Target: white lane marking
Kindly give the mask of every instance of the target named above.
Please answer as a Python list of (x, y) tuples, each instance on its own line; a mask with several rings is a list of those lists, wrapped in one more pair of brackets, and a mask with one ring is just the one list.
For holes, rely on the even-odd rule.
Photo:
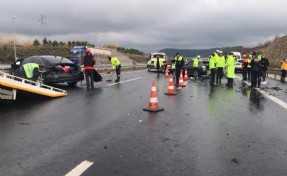
[(124, 83), (134, 81), (139, 80), (142, 78), (140, 77), (138, 78), (131, 79), (129, 80), (121, 81), (117, 83), (108, 84), (108, 86), (111, 86)]
[(64, 176), (79, 176), (85, 171), (92, 165), (93, 165), (93, 162), (87, 161), (88, 160), (84, 161), (81, 163), (76, 167), (68, 173)]
[[(258, 91), (266, 97), (268, 98), (279, 105), (286, 109), (287, 109), (287, 103), (286, 103), (283, 101), (271, 95), (267, 92), (263, 90), (256, 88), (257, 92)], [(248, 83), (250, 82), (244, 81), (246, 84), (250, 86), (252, 84)], [(242, 79), (242, 78), (236, 75), (236, 78), (240, 80)]]
[[(139, 70), (137, 71), (123, 71), (122, 70), (121, 75), (126, 74), (128, 74), (140, 72), (144, 72), (145, 71), (146, 73), (146, 70)], [(101, 76), (108, 76), (112, 74), (112, 72), (110, 73), (101, 73), (103, 74), (100, 73)]]

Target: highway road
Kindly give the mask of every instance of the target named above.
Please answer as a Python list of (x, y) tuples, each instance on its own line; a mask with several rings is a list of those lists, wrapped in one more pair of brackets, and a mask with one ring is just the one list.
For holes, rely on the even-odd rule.
[[(111, 176), (115, 175), (130, 176), (211, 176), (278, 176), (287, 175), (287, 128), (286, 105), (283, 98), (283, 104), (278, 103), (280, 97), (274, 100), (252, 89), (236, 78), (234, 88), (227, 88), (224, 84), (210, 87), (207, 79), (201, 82), (189, 81), (184, 88), (177, 90), (178, 95), (174, 96), (164, 95), (168, 88), (168, 79), (162, 75), (158, 78), (155, 73), (144, 71), (122, 73), (121, 84), (107, 83), (97, 83), (96, 89), (87, 89), (79, 84), (72, 89), (64, 85), (56, 85), (68, 91), (68, 96), (54, 99), (25, 93), (18, 94), (17, 101), (11, 104), (1, 104), (0, 109), (0, 176), (7, 176), (78, 176)], [(159, 106), (164, 108), (163, 112), (153, 113), (142, 111), (149, 105), (152, 79), (156, 81), (157, 95)]]

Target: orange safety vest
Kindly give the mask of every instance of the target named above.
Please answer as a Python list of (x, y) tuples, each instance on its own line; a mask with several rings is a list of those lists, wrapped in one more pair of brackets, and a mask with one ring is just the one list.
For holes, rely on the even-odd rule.
[(287, 61), (282, 61), (281, 64), (281, 70), (287, 70)]

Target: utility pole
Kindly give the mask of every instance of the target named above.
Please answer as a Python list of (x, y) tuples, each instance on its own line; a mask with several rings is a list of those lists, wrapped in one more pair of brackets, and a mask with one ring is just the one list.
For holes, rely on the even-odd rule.
[(17, 60), (16, 51), (16, 40), (15, 42), (16, 39), (15, 34), (16, 36), (15, 31), (15, 20), (16, 16), (14, 15), (12, 15), (13, 31), (14, 29), (13, 33), (14, 31), (13, 37), (14, 35), (13, 39), (14, 37), (13, 41), (14, 47), (14, 52), (15, 62)]
[(47, 25), (46, 21), (45, 23), (46, 16), (42, 15), (41, 16), (39, 20), (38, 20), (41, 24), (41, 29), (42, 39), (44, 39), (43, 28), (44, 30), (44, 25)]

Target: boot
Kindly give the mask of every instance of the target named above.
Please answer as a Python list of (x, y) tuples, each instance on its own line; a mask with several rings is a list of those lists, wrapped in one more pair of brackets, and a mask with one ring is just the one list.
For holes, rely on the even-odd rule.
[(117, 78), (115, 81), (117, 84), (120, 80), (120, 77), (118, 75)]

